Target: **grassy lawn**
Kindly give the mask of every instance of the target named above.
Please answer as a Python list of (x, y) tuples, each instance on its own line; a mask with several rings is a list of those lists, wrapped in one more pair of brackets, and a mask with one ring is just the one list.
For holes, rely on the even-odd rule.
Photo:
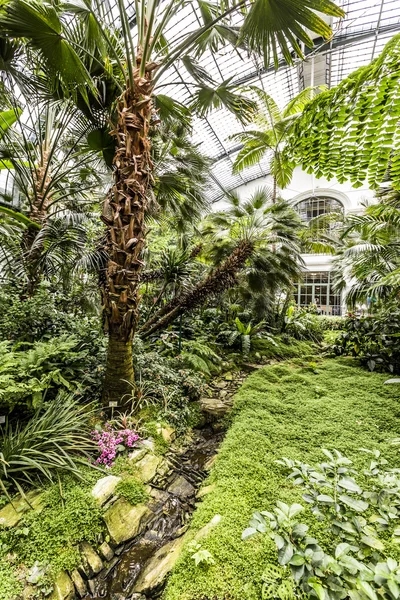
[[(379, 449), (392, 467), (400, 465), (399, 449), (389, 442), (400, 435), (400, 386), (382, 384), (389, 375), (372, 373), (358, 367), (351, 358), (319, 361), (315, 370), (312, 366), (301, 366), (296, 360), (264, 368), (249, 377), (237, 394), (232, 422), (211, 475), (204, 485), (217, 484), (195, 511), (192, 527), (193, 534), (219, 513), (223, 519), (202, 542), (202, 548), (211, 552), (216, 564), (196, 566), (188, 551), (183, 554), (169, 581), (165, 596), (167, 600), (260, 600), (261, 576), (265, 562), (276, 562), (276, 552), (272, 541), (260, 536), (244, 542), (240, 537), (254, 510), (270, 510), (277, 500), (302, 503), (301, 490), (293, 486), (275, 460), (284, 457), (299, 459), (312, 464), (323, 461), (322, 448), (337, 449), (352, 460), (357, 469), (366, 466), (369, 459), (359, 448)], [(301, 520), (310, 524), (312, 533), (324, 545), (324, 526), (315, 522), (306, 508)], [(388, 551), (399, 561), (400, 551), (395, 547)]]

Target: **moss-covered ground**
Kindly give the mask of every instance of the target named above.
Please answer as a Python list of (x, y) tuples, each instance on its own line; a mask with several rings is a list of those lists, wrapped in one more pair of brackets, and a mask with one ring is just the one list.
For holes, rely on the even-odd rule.
[[(261, 596), (261, 576), (265, 563), (276, 562), (276, 553), (272, 542), (265, 537), (257, 536), (247, 541), (240, 540), (254, 510), (270, 510), (279, 499), (287, 503), (302, 502), (300, 489), (293, 486), (275, 461), (283, 456), (313, 464), (323, 460), (322, 448), (337, 449), (352, 459), (357, 469), (367, 464), (368, 458), (359, 448), (379, 449), (392, 467), (400, 464), (399, 449), (390, 442), (400, 435), (400, 386), (384, 385), (387, 375), (369, 372), (358, 367), (352, 359), (328, 359), (309, 365), (296, 358), (290, 362), (263, 368), (248, 378), (236, 396), (231, 426), (223, 443), (211, 475), (204, 485), (215, 484), (215, 488), (205, 498), (195, 512), (191, 528), (193, 534), (219, 513), (222, 517), (221, 521), (201, 542), (202, 548), (210, 552), (216, 564), (203, 564), (196, 567), (189, 550), (184, 552), (169, 581), (165, 594), (165, 600), (259, 600)], [(310, 523), (312, 533), (323, 543), (323, 525), (319, 525), (307, 512), (302, 521)]]

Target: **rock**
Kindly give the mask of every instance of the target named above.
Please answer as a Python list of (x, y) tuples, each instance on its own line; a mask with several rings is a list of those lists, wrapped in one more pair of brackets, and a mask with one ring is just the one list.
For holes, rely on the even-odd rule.
[(98, 480), (93, 488), (91, 493), (99, 505), (102, 506), (114, 493), (116, 487), (122, 478), (117, 476), (109, 475)]
[(143, 504), (133, 506), (122, 497), (116, 502), (105, 512), (104, 517), (111, 539), (117, 545), (133, 538), (144, 530), (153, 514), (149, 508)]
[(6, 504), (0, 511), (0, 526), (7, 528), (11, 528), (18, 524), (24, 514), (29, 510), (33, 509), (39, 512), (42, 510), (43, 506), (44, 493), (37, 490), (32, 490), (26, 494), (26, 500), (19, 495), (13, 499), (11, 503)]
[(259, 364), (249, 363), (243, 363), (243, 368), (247, 371), (255, 371), (259, 369), (264, 368), (264, 366)]
[(149, 438), (141, 441), (141, 445), (148, 450), (154, 453), (155, 449), (154, 439)]
[(99, 548), (98, 550), (100, 555), (101, 556), (107, 561), (111, 561), (114, 556), (114, 552), (107, 542), (103, 542)]
[(140, 460), (149, 451), (148, 448), (144, 447), (139, 447), (134, 450), (128, 455), (130, 460), (134, 463)]
[(228, 394), (229, 393), (228, 390), (221, 390), (220, 394), (219, 392), (219, 397), (221, 398), (225, 398)]
[(216, 382), (215, 385), (218, 388), (222, 389), (226, 387), (228, 385), (226, 381), (218, 381), (220, 382)]
[(87, 587), (85, 582), (79, 572), (76, 569), (70, 573), (70, 576), (73, 582), (76, 591), (79, 597), (82, 598), (86, 596), (87, 594)]
[(224, 416), (228, 410), (229, 410), (230, 406), (228, 402), (224, 402), (219, 398), (209, 398), (203, 397), (199, 400), (201, 411), (216, 418), (220, 418)]
[(214, 483), (200, 489), (198, 492), (196, 497), (199, 499), (204, 497), (214, 490), (216, 488), (216, 484)]
[(180, 475), (175, 479), (169, 487), (167, 491), (181, 498), (188, 498), (195, 495), (195, 489), (193, 485), (182, 476)]
[(164, 503), (165, 502), (169, 499), (169, 493), (164, 490), (160, 490), (156, 488), (147, 485), (146, 490), (156, 502)]
[(90, 544), (86, 542), (82, 542), (79, 546), (80, 551), (82, 560), (82, 566), (84, 571), (88, 577), (90, 577), (100, 572), (104, 567), (103, 563), (101, 559), (97, 553)]
[(27, 584), (24, 588), (22, 592), (22, 596), (23, 600), (34, 600), (37, 596), (36, 591), (37, 593), (37, 589), (33, 585)]
[(216, 459), (216, 455), (212, 456), (211, 456), (204, 465), (203, 469), (206, 471), (212, 470), (211, 469), (214, 464)]
[(72, 581), (66, 572), (63, 571), (57, 575), (54, 585), (53, 591), (50, 597), (49, 596), (50, 600), (74, 600), (75, 596), (75, 589)]
[(161, 458), (151, 453), (147, 453), (143, 458), (136, 462), (135, 466), (138, 471), (137, 475), (138, 479), (144, 483), (148, 483), (153, 479), (162, 460)]
[(176, 438), (176, 433), (174, 428), (168, 426), (162, 427), (161, 426), (157, 428), (157, 432), (161, 435), (165, 442), (170, 443)]
[(400, 384), (400, 379), (398, 378), (391, 378), (393, 379), (389, 379), (384, 382), (384, 384)]
[(226, 381), (231, 381), (233, 380), (233, 376), (231, 372), (229, 372), (224, 375), (226, 376), (224, 376)]
[(178, 559), (187, 536), (183, 536), (168, 543), (157, 551), (150, 560), (140, 575), (134, 587), (134, 592), (139, 593), (147, 593), (159, 587), (164, 581), (175, 565)]

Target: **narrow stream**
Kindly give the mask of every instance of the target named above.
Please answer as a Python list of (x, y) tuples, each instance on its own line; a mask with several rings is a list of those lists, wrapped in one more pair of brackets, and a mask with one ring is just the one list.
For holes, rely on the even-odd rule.
[(216, 453), (225, 433), (214, 433), (211, 427), (195, 430), (193, 440), (188, 448), (181, 454), (171, 452), (166, 455), (170, 468), (163, 482), (152, 484), (152, 494), (154, 501), (151, 506), (154, 515), (144, 533), (114, 551), (116, 555), (107, 569), (101, 571), (97, 577), (90, 582), (91, 595), (84, 598), (103, 598), (107, 600), (151, 600), (159, 598), (162, 592), (162, 585), (144, 593), (135, 593), (135, 585), (140, 575), (155, 552), (172, 540), (179, 538), (187, 530), (191, 515), (195, 507), (195, 498), (198, 488), (208, 473), (207, 467)]

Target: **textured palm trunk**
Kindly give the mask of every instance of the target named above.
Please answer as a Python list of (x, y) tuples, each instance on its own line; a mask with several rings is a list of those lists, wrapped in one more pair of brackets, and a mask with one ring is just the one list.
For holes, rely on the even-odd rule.
[(120, 403), (124, 396), (131, 393), (134, 374), (132, 363), (132, 342), (138, 320), (140, 296), (139, 292), (142, 267), (142, 256), (145, 243), (145, 225), (144, 220), (147, 201), (147, 191), (153, 180), (152, 175), (153, 166), (150, 155), (151, 147), (149, 136), (149, 130), (152, 112), (151, 89), (151, 70), (142, 78), (136, 77), (134, 89), (127, 89), (120, 98), (118, 104), (118, 122), (113, 133), (117, 142), (117, 150), (114, 160), (114, 185), (104, 205), (102, 220), (107, 224), (107, 250), (109, 258), (102, 288), (102, 297), (105, 325), (109, 340), (103, 396), (103, 403), (108, 404), (111, 400)]
[(227, 259), (216, 269), (191, 290), (175, 298), (161, 309), (158, 313), (144, 324), (140, 331), (143, 337), (147, 337), (156, 331), (164, 328), (168, 325), (180, 315), (199, 306), (204, 305), (209, 298), (217, 296), (233, 286), (237, 283), (237, 274), (244, 265), (253, 252), (253, 244), (247, 240), (243, 240)]
[[(48, 213), (49, 197), (45, 197), (45, 190), (50, 181), (50, 175), (47, 168), (48, 162), (48, 154), (44, 149), (42, 163), (34, 172), (33, 176), (35, 183), (35, 193), (33, 198), (30, 212), (28, 216), (30, 220), (38, 224), (41, 229), (46, 223)], [(28, 227), (22, 239), (22, 248), (25, 258), (28, 280), (27, 291), (29, 296), (34, 295), (37, 289), (41, 279), (40, 272), (38, 265), (43, 248), (41, 244), (35, 244), (38, 231), (35, 227)]]

